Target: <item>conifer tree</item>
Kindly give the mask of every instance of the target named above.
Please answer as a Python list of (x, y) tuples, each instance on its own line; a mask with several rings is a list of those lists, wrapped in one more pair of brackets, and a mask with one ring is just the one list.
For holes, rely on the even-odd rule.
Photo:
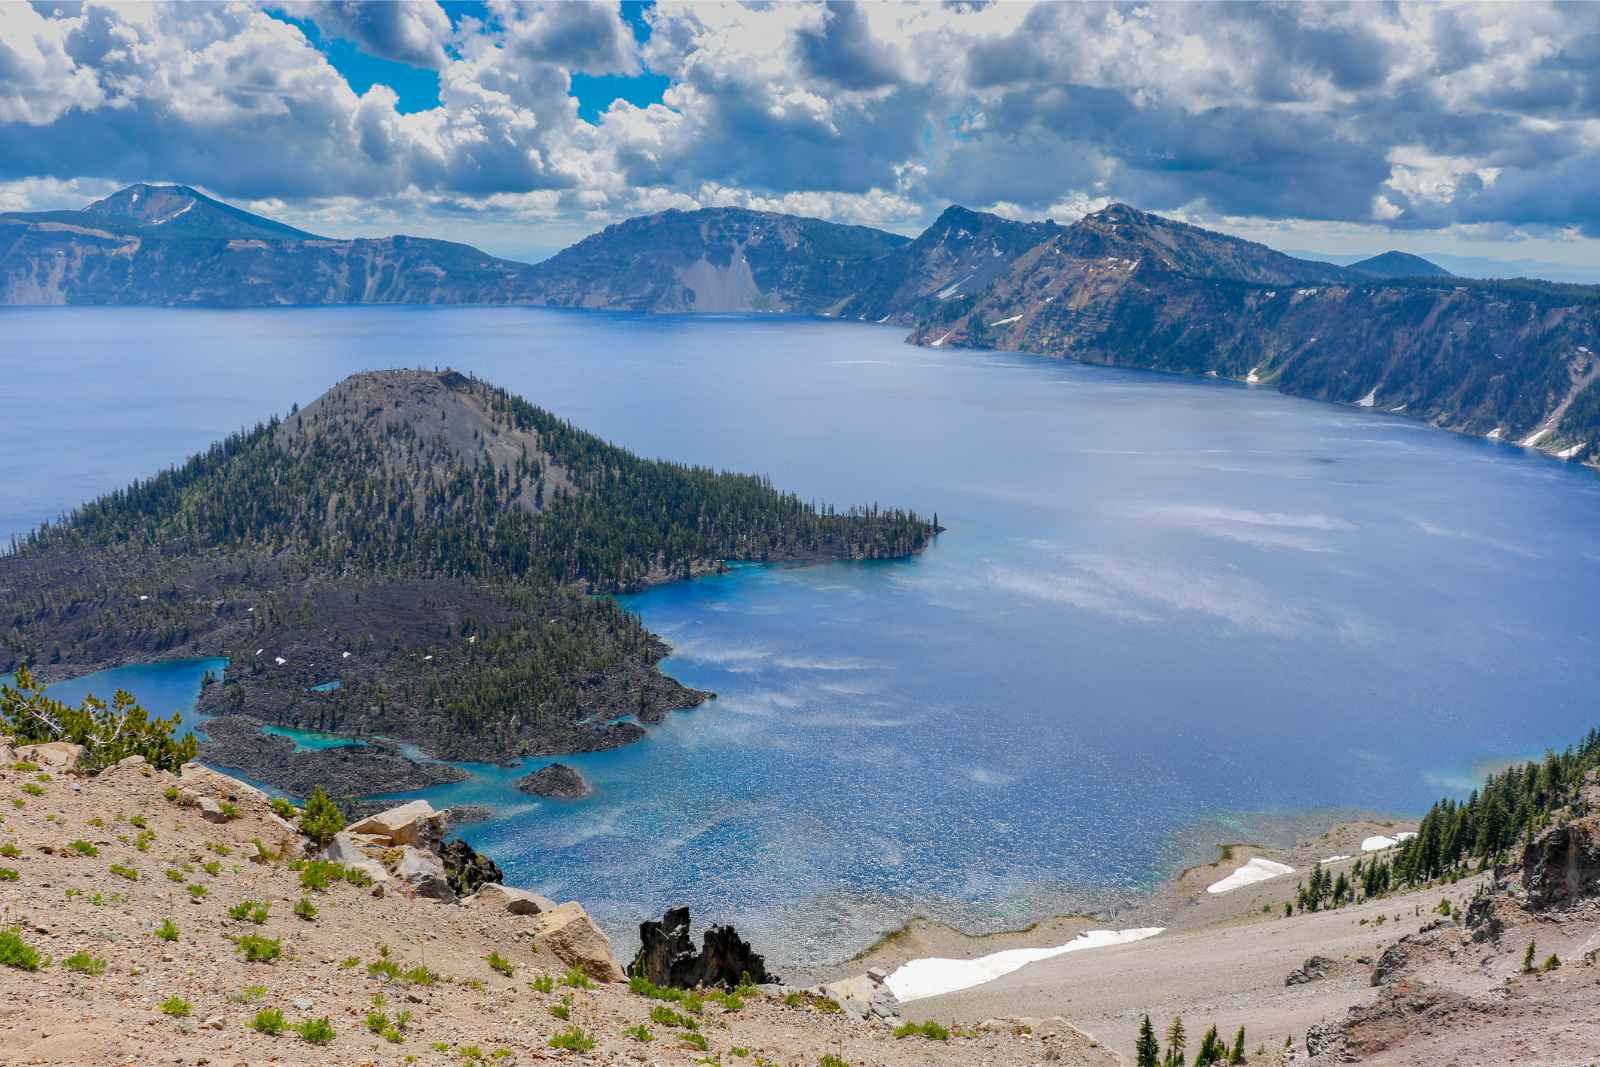
[(1181, 1017), (1175, 1015), (1170, 1024), (1166, 1035), (1168, 1048), (1163, 1063), (1163, 1067), (1183, 1067), (1185, 1062), (1186, 1040), (1185, 1030)]
[(1245, 1063), (1245, 1028), (1241, 1025), (1237, 1032), (1229, 1058), (1229, 1064), (1239, 1065)]
[(1147, 1013), (1142, 1020), (1136, 1045), (1136, 1067), (1161, 1067), (1160, 1058), (1160, 1045), (1155, 1035), (1150, 1018)]

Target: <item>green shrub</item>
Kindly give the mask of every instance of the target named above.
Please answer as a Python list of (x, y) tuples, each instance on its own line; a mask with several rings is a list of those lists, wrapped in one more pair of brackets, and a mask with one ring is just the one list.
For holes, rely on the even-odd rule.
[(30, 796), (43, 796), (45, 791), (42, 786), (31, 782), (22, 784), (21, 789)]
[(321, 892), (327, 891), (335, 882), (341, 880), (345, 873), (344, 868), (334, 861), (317, 859), (306, 862), (300, 872), (300, 883), (303, 888)]
[(76, 708), (46, 696), (25, 665), (15, 671), (14, 685), (0, 686), (0, 730), (10, 734), (17, 745), (63, 740), (85, 746), (79, 765), (88, 771), (106, 767), (132, 755), (142, 755), (151, 766), (174, 772), (196, 756), (198, 741), (192, 734), (178, 738), (181, 718), (177, 713), (167, 719), (151, 718), (127, 691), (116, 690), (110, 705), (89, 695)]
[(269, 916), (269, 905), (264, 902), (246, 899), (233, 906), (229, 910), (229, 917), (238, 921), (249, 921), (258, 925), (264, 924)]
[(251, 934), (238, 936), (232, 939), (245, 962), (269, 962), (278, 958), (283, 953), (280, 939)]
[(109, 871), (113, 874), (131, 881), (137, 881), (139, 877), (137, 869), (127, 865), (119, 864), (110, 864)]
[(393, 980), (398, 979), (401, 973), (401, 969), (395, 961), (385, 958), (368, 964), (367, 970), (370, 976)]
[(639, 1024), (622, 1031), (627, 1035), (640, 1042), (647, 1043), (654, 1040), (654, 1035), (644, 1024)]
[(105, 960), (91, 955), (85, 951), (80, 950), (62, 961), (64, 967), (71, 971), (92, 976), (100, 976), (104, 974), (107, 966)]
[(207, 896), (209, 891), (205, 885), (197, 883), (191, 883), (186, 888), (190, 896), (196, 899), (201, 899)]
[(274, 797), (269, 802), (269, 808), (273, 813), (286, 820), (293, 820), (298, 817), (300, 811), (285, 797)]
[(704, 1035), (697, 1032), (688, 1032), (677, 1035), (682, 1042), (695, 1048), (702, 1052), (708, 1050), (708, 1042)]
[(89, 857), (98, 857), (98, 848), (94, 844), (82, 839), (76, 839), (69, 844), (69, 848), (78, 855)]
[(313, 921), (318, 917), (318, 909), (308, 897), (302, 896), (293, 907), (293, 913), (302, 920)]
[(496, 951), (491, 951), (486, 958), (488, 965), (494, 970), (509, 978), (514, 977), (515, 969), (515, 964), (503, 957)]
[(366, 1014), (365, 1025), (368, 1031), (380, 1035), (389, 1028), (390, 1022), (386, 1013), (379, 1011), (373, 1011)]
[(19, 880), (20, 874), (16, 869), (5, 867), (0, 867), (0, 881), (5, 881), (14, 882)]
[(214, 877), (219, 875), (221, 871), (221, 866), (220, 861), (212, 860), (202, 864), (202, 870), (209, 875)]
[(147, 824), (144, 814), (136, 814), (128, 818), (129, 824), (138, 829), (145, 829)]
[(584, 1032), (581, 1028), (574, 1026), (553, 1035), (549, 1042), (549, 1047), (555, 1049), (579, 1052), (587, 1052), (595, 1047), (595, 1039)]
[(343, 814), (321, 786), (317, 786), (307, 800), (299, 820), (300, 831), (318, 847), (325, 847), (346, 824)]
[(175, 942), (179, 940), (179, 932), (178, 928), (169, 917), (163, 919), (155, 931), (155, 936), (164, 941)]
[(850, 1067), (849, 1062), (833, 1054), (825, 1054), (819, 1061), (819, 1067)]
[(549, 1005), (548, 1009), (551, 1015), (558, 1019), (565, 1021), (570, 1018), (570, 1002), (564, 1001)]
[(192, 1008), (191, 1003), (175, 994), (160, 1004), (160, 1009), (163, 1013), (173, 1017), (180, 1018), (188, 1017), (191, 1013)]
[(12, 967), (31, 972), (38, 970), (42, 963), (47, 964), (48, 960), (42, 958), (36, 949), (26, 943), (20, 936), (20, 926), (0, 930), (0, 965)]
[(239, 818), (240, 813), (237, 807), (234, 803), (227, 801), (220, 801), (219, 806), (220, 810), (225, 820), (231, 821)]
[(562, 984), (569, 987), (588, 990), (595, 988), (595, 984), (581, 968), (573, 966), (563, 975)]
[(164, 873), (168, 880), (175, 883), (180, 883), (184, 881), (185, 877), (183, 873), (175, 868), (167, 868)]
[(288, 1028), (287, 1023), (281, 1010), (274, 1008), (263, 1008), (257, 1012), (249, 1024), (250, 1028), (267, 1035), (278, 1035), (284, 1033)]
[(8, 842), (0, 846), (0, 857), (9, 858), (18, 858), (21, 853), (20, 848), (14, 843)]
[(433, 986), (438, 980), (438, 975), (422, 965), (418, 965), (403, 972), (401, 977), (410, 984), (428, 987)]
[(914, 1036), (921, 1036), (932, 1040), (947, 1041), (950, 1035), (947, 1029), (936, 1021), (928, 1020), (920, 1024), (907, 1022), (894, 1030), (894, 1038), (899, 1039)]
[(358, 867), (350, 867), (344, 869), (343, 878), (349, 884), (358, 888), (368, 888), (374, 884), (374, 879), (367, 871)]
[(268, 990), (264, 985), (249, 985), (229, 994), (228, 998), (230, 1002), (243, 1004), (252, 1003), (258, 1003), (266, 997)]
[(553, 976), (545, 974), (540, 976), (529, 983), (531, 989), (539, 993), (548, 994), (552, 992), (554, 987), (554, 980)]

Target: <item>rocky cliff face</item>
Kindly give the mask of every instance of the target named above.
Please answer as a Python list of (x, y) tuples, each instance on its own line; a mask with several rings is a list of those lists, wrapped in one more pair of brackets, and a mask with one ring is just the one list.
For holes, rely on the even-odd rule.
[(243, 212), (181, 187), (137, 186), (80, 211), (0, 215), (0, 304), (251, 305), (398, 303), (527, 304), (656, 312), (762, 311), (824, 315), (909, 326), (913, 343), (1021, 350), (1100, 363), (1235, 379), (1299, 395), (1400, 413), (1458, 431), (1512, 441), (1569, 459), (1600, 460), (1600, 288), (1525, 281), (1489, 282), (1455, 279), (1420, 258), (1391, 252), (1348, 268), (1284, 255), (1267, 247), (1114, 204), (1069, 226), (1023, 222), (952, 206), (916, 240), (862, 227), (739, 209), (664, 212), (613, 225), (535, 267), (494, 258), (468, 246), (412, 237), (331, 241)]

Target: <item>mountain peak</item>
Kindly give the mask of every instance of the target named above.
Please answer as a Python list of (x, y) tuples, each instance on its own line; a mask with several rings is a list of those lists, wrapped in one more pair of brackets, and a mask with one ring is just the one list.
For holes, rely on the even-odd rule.
[(103, 221), (131, 226), (153, 237), (197, 237), (296, 240), (317, 239), (317, 235), (232, 207), (185, 185), (138, 183), (126, 187), (83, 208), (81, 214)]
[(1418, 277), (1453, 277), (1451, 272), (1419, 256), (1396, 250), (1390, 250), (1349, 265), (1349, 270), (1376, 277), (1391, 278)]

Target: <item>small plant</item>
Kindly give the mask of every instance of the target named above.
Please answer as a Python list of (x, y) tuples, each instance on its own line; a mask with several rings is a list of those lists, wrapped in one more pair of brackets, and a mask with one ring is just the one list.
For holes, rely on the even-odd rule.
[(783, 1001), (784, 1006), (789, 1007), (798, 1007), (802, 1006), (804, 1002), (802, 996), (797, 992), (790, 992), (784, 996)]
[(539, 993), (548, 994), (552, 992), (554, 987), (554, 980), (553, 976), (547, 974), (540, 976), (529, 983), (531, 989)]
[(225, 820), (231, 821), (237, 819), (240, 813), (235, 803), (227, 801), (220, 801), (219, 806)]
[(687, 1032), (678, 1035), (679, 1039), (685, 1044), (693, 1047), (702, 1052), (707, 1051), (709, 1046), (707, 1040), (704, 1035), (697, 1032)]
[(155, 834), (151, 831), (146, 830), (139, 833), (133, 842), (135, 849), (141, 852), (147, 852), (151, 843), (155, 838)]
[(225, 857), (232, 855), (232, 848), (225, 843), (220, 841), (211, 840), (206, 842), (205, 848), (220, 856)]
[(1534, 969), (1536, 949), (1536, 941), (1530, 940), (1526, 948), (1522, 961), (1521, 969), (1523, 973), (1532, 973)]
[(570, 1020), (570, 1002), (563, 1000), (564, 1001), (549, 1005), (548, 1009), (551, 1015), (558, 1019), (565, 1021)]
[(44, 795), (45, 791), (43, 787), (37, 784), (31, 783), (24, 783), (20, 788), (26, 793), (35, 797)]
[(336, 1032), (328, 1018), (325, 1016), (295, 1024), (293, 1028), (305, 1042), (316, 1045), (328, 1045), (336, 1038)]
[(249, 921), (258, 925), (264, 924), (269, 916), (269, 905), (265, 902), (246, 899), (233, 906), (229, 910), (229, 917), (238, 921)]
[(850, 1064), (845, 1060), (833, 1054), (825, 1054), (819, 1061), (819, 1067), (850, 1067)]
[(659, 1025), (689, 1029), (697, 1028), (697, 1024), (694, 1020), (682, 1015), (665, 1005), (657, 1005), (652, 1008), (649, 1019)]
[(155, 937), (167, 942), (176, 942), (179, 938), (179, 929), (168, 916), (155, 928)]
[(580, 1027), (574, 1026), (555, 1034), (549, 1041), (549, 1048), (577, 1052), (587, 1052), (594, 1048), (596, 1039), (586, 1034)]
[(438, 982), (438, 975), (421, 964), (402, 973), (401, 977), (409, 984), (430, 987)]
[(27, 971), (37, 971), (42, 964), (48, 964), (48, 959), (42, 958), (36, 949), (26, 943), (20, 936), (20, 927), (14, 927), (0, 931), (0, 965), (7, 966)]
[(381, 1011), (373, 1011), (366, 1014), (365, 1025), (368, 1031), (381, 1036), (391, 1025), (387, 1014)]
[(175, 868), (166, 868), (164, 874), (169, 881), (176, 883), (182, 883), (185, 879), (185, 875), (179, 870)]
[(198, 899), (202, 899), (208, 895), (209, 891), (207, 887), (202, 884), (196, 883), (191, 883), (186, 887), (187, 891), (192, 898)]
[(308, 897), (302, 896), (293, 907), (293, 913), (299, 918), (306, 921), (315, 921), (318, 915), (318, 908)]
[(655, 1039), (653, 1034), (644, 1024), (638, 1024), (623, 1031), (625, 1034), (642, 1043), (648, 1043)]
[(235, 944), (245, 962), (271, 962), (283, 954), (280, 939), (251, 934), (232, 938)]
[(5, 867), (0, 867), (0, 881), (14, 882), (19, 880), (20, 874), (16, 869)]
[(161, 1013), (177, 1018), (184, 1018), (190, 1016), (192, 1009), (191, 1003), (175, 994), (160, 1004)]
[(62, 961), (63, 966), (71, 971), (97, 977), (104, 974), (107, 966), (105, 960), (91, 955), (85, 951), (80, 950)]
[(399, 979), (401, 972), (399, 965), (393, 960), (385, 958), (369, 963), (367, 969), (369, 976), (391, 980)]
[(282, 818), (289, 820), (296, 818), (299, 813), (297, 808), (285, 797), (274, 797), (269, 802), (269, 807), (272, 812)]
[(492, 951), (486, 956), (486, 961), (493, 970), (509, 978), (514, 977), (515, 969), (515, 964), (499, 954), (498, 951)]
[(76, 839), (69, 844), (69, 848), (78, 855), (88, 857), (94, 857), (98, 856), (98, 849), (94, 844), (82, 839)]
[(344, 880), (349, 884), (358, 888), (368, 888), (374, 884), (374, 879), (367, 871), (357, 867), (349, 867), (344, 870)]
[(595, 988), (595, 984), (581, 968), (573, 966), (562, 976), (562, 984), (569, 987), (587, 990)]
[(1561, 966), (1561, 961), (1556, 953), (1552, 953), (1544, 962), (1541, 967), (1542, 971), (1547, 972), (1553, 971)]
[(320, 892), (325, 892), (337, 881), (344, 877), (344, 868), (336, 862), (327, 860), (311, 860), (306, 863), (300, 872), (300, 883), (303, 888)]
[(137, 869), (128, 865), (118, 864), (110, 864), (109, 871), (113, 874), (131, 881), (137, 881), (139, 877)]
[(163, 795), (166, 800), (170, 802), (177, 802), (179, 798), (179, 791), (176, 786), (169, 786), (164, 790)]
[(14, 843), (8, 842), (0, 846), (0, 857), (9, 858), (18, 858), (20, 855), (20, 848)]
[(899, 1039), (915, 1036), (921, 1036), (930, 1040), (947, 1041), (950, 1035), (947, 1029), (936, 1021), (928, 1020), (920, 1024), (907, 1022), (894, 1030), (894, 1038)]
[(213, 860), (202, 864), (201, 869), (207, 874), (214, 877), (219, 875), (221, 871), (221, 861)]
[(299, 817), (299, 828), (318, 848), (326, 847), (337, 833), (346, 826), (343, 814), (321, 786), (316, 786), (308, 799)]
[(339, 965), (340, 969), (350, 969), (359, 965), (361, 961), (359, 957), (355, 956), (349, 956), (342, 960)]
[(734, 1046), (729, 1050), (731, 1055), (738, 1058), (744, 1058), (750, 1056), (750, 1051), (747, 1047), (741, 1046)]
[(265, 999), (268, 991), (264, 985), (249, 985), (227, 995), (230, 1002), (242, 1004), (257, 1003)]
[(146, 817), (142, 814), (136, 814), (128, 818), (129, 824), (138, 829), (145, 829), (147, 825)]
[(260, 1033), (273, 1036), (282, 1034), (287, 1030), (288, 1025), (281, 1010), (274, 1008), (263, 1008), (256, 1013), (249, 1024), (250, 1028)]

